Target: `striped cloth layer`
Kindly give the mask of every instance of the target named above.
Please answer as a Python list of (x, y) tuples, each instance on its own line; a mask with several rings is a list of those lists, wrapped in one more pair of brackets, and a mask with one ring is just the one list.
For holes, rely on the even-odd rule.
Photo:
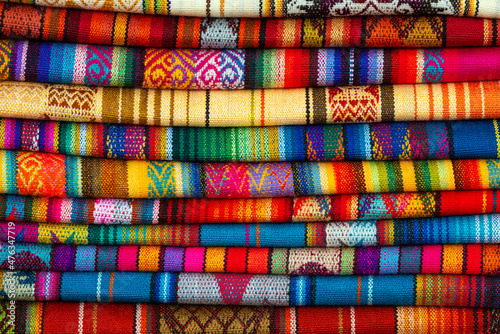
[(244, 49), (230, 50), (133, 48), (129, 47), (26, 41), (2, 40), (0, 46), (0, 80), (44, 82), (101, 86), (155, 88), (166, 89), (232, 89), (316, 87), (344, 85), (389, 84), (453, 82), (491, 80), (500, 80), (500, 47), (478, 48), (410, 49), (344, 49), (340, 48), (320, 49), (291, 48), (287, 49)]
[(15, 237), (15, 242), (79, 245), (137, 245), (195, 247), (268, 247), (298, 248), (303, 247), (344, 247), (409, 245), (458, 244), (475, 244), (500, 243), (500, 215), (457, 216), (438, 218), (405, 219), (395, 220), (341, 221), (326, 223), (231, 224), (137, 225), (128, 226), (118, 225), (77, 225), (65, 224), (0, 222), (0, 241), (7, 242)]
[(122, 88), (95, 88), (82, 86), (13, 82), (0, 82), (0, 117), (13, 117), (35, 119), (49, 119), (62, 121), (95, 122), (172, 126), (208, 126), (212, 127), (231, 126), (262, 126), (356, 122), (374, 122), (481, 119), (500, 118), (500, 81), (472, 82), (439, 84), (390, 85), (374, 86), (289, 89), (239, 90), (154, 90)]
[(8, 149), (54, 153), (70, 155), (130, 159), (195, 161), (325, 161), (352, 160), (411, 160), (482, 158), (500, 158), (500, 134), (498, 120), (439, 122), (413, 122), (379, 123), (265, 127), (211, 128), (181, 127), (159, 127), (93, 123), (78, 123), (0, 118), (0, 149)]
[[(216, 18), (174, 17), (65, 9), (6, 3), (0, 3), (0, 38), (19, 39), (33, 39), (64, 42), (172, 48), (199, 48), (222, 49), (240, 48), (341, 47), (449, 47), (472, 46), (499, 46), (497, 20), (467, 18), (443, 16), (381, 16), (324, 18), (318, 17), (309, 19), (295, 18), (282, 19)], [(19, 20), (19, 16), (30, 19)]]
[(374, 247), (338, 248), (264, 248), (224, 247), (185, 247), (133, 246), (56, 245), (16, 243), (14, 248), (3, 247), (0, 251), (0, 269), (7, 270), (59, 271), (64, 272), (80, 271), (175, 272), (239, 273), (290, 275), (377, 275), (400, 274), (463, 274), (500, 276), (500, 245), (487, 245), (477, 244)]
[(0, 220), (82, 224), (182, 224), (217, 223), (271, 223), (312, 222), (340, 220), (363, 220), (409, 218), (442, 217), (448, 216), (499, 213), (499, 190), (482, 190), (480, 191), (462, 191), (353, 194), (322, 196), (237, 199), (120, 199), (100, 198), (96, 199), (82, 198), (63, 198), (31, 197), (11, 195), (0, 195)]
[(428, 275), (300, 276), (272, 275), (187, 273), (81, 272), (66, 272), (0, 271), (0, 299), (5, 299), (8, 289), (12, 289), (14, 300), (35, 301), (137, 302), (149, 302), (189, 304), (201, 304), (274, 306), (303, 306), (307, 305), (328, 306), (372, 305), (421, 306), (500, 307), (500, 277), (464, 275)]
[[(317, 17), (328, 16), (375, 15), (431, 15), (440, 14), (460, 16), (469, 16), (493, 18), (500, 18), (500, 8), (495, 0), (452, 0), (446, 1), (424, 0), (395, 0), (390, 2), (377, 0), (341, 0), (333, 2), (325, 0), (311, 2), (286, 0), (281, 2), (257, 0), (236, 1), (232, 0), (197, 0), (187, 3), (182, 0), (166, 0), (144, 1), (132, 0), (125, 2), (117, 0), (104, 0), (97, 2), (83, 2), (75, 0), (56, 0), (48, 2), (43, 0), (28, 0), (21, 2), (40, 5), (54, 7), (64, 7), (111, 11), (181, 16), (222, 17), (272, 17), (305, 16)], [(11, 2), (20, 2), (22, 0), (7, 0)]]
[[(354, 332), (358, 334), (392, 334), (418, 332), (424, 334), (494, 334), (498, 332), (497, 324), (500, 318), (500, 313), (497, 309), (479, 308), (428, 307), (403, 306), (397, 307), (356, 306), (352, 307), (262, 307), (234, 306), (172, 305), (149, 303), (88, 303), (66, 302), (29, 302), (15, 301), (15, 320), (12, 324), (5, 320), (1, 325), (0, 330), (7, 334), (61, 333), (61, 328), (68, 334), (74, 334), (79, 328), (83, 333), (106, 334), (110, 333), (137, 334), (184, 333), (188, 332), (213, 334), (252, 331), (263, 334), (306, 334), (327, 333), (338, 334)], [(0, 314), (8, 317), (10, 304), (4, 300), (0, 305)]]
[(491, 159), (459, 160), (387, 161), (337, 162), (200, 163), (130, 160), (102, 159), (33, 152), (0, 150), (0, 164), (5, 172), (0, 175), (0, 193), (41, 196), (72, 197), (146, 198), (181, 197), (240, 198), (343, 194), (350, 193), (403, 192), (428, 191), (496, 189), (500, 186), (500, 160)]

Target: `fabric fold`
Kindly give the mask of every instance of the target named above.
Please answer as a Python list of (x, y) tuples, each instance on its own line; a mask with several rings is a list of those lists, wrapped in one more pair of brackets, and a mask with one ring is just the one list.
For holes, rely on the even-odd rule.
[(315, 87), (354, 85), (429, 83), (495, 80), (500, 79), (500, 47), (472, 48), (412, 49), (405, 48), (387, 49), (322, 48), (318, 49), (292, 48), (272, 49), (227, 49), (223, 50), (138, 48), (100, 45), (9, 40), (2, 40), (0, 44), (0, 80), (25, 81), (66, 84), (81, 84), (93, 86), (134, 87), (168, 89), (207, 89), (218, 90)]
[(25, 195), (67, 197), (154, 198), (188, 197), (233, 198), (273, 197), (362, 193), (497, 189), (500, 184), (500, 160), (492, 159), (400, 161), (324, 162), (215, 163), (198, 163), (157, 161), (102, 159), (33, 152), (0, 150), (0, 162), (5, 171), (0, 177), (0, 193)]
[(72, 85), (56, 85), (20, 82), (0, 82), (0, 117), (15, 117), (33, 119), (48, 119), (61, 121), (96, 122), (169, 126), (224, 127), (262, 126), (364, 122), (420, 121), (433, 120), (493, 119), (500, 118), (500, 81), (483, 81), (440, 84), (424, 84), (285, 89), (241, 90), (159, 90), (132, 88), (91, 87)]
[(498, 120), (484, 120), (441, 122), (408, 122), (267, 127), (209, 128), (183, 127), (162, 127), (91, 123), (78, 123), (0, 118), (0, 149), (8, 149), (105, 158), (194, 161), (316, 161), (362, 160), (421, 160), (444, 159), (500, 158), (500, 138)]
[(459, 215), (470, 215), (499, 213), (499, 190), (481, 190), (479, 191), (458, 191), (355, 194), (322, 196), (282, 197), (242, 199), (196, 199), (192, 198), (174, 199), (135, 199), (30, 197), (13, 195), (0, 195), (0, 219), (15, 222), (30, 222), (80, 224), (163, 224), (258, 223), (323, 222), (338, 220), (360, 220), (441, 217)]
[(134, 246), (57, 245), (16, 243), (13, 256), (5, 247), (0, 250), (0, 270), (54, 271), (63, 272), (97, 271), (144, 272), (188, 272), (233, 273), (289, 275), (319, 275), (323, 276), (342, 275), (386, 275), (409, 274), (463, 274), (500, 276), (500, 244), (440, 245), (338, 248), (256, 248), (234, 247), (180, 247)]
[[(459, 16), (468, 16), (492, 18), (500, 18), (500, 9), (496, 0), (454, 0), (446, 1), (424, 0), (395, 0), (390, 2), (377, 0), (360, 1), (356, 0), (341, 0), (333, 2), (327, 0), (313, 1), (314, 2), (288, 0), (278, 3), (259, 0), (247, 0), (243, 2), (231, 0), (202, 0), (190, 1), (188, 4), (180, 0), (159, 0), (152, 2), (129, 1), (125, 2), (118, 0), (104, 0), (97, 2), (83, 2), (72, 0), (56, 0), (49, 2), (42, 0), (29, 0), (30, 4), (54, 7), (63, 7), (120, 12), (128, 12), (163, 15), (207, 17), (292, 17), (300, 16), (311, 17), (346, 16), (371, 15), (434, 15), (439, 14)], [(20, 0), (9, 0), (9, 2), (20, 2)]]
[(206, 224), (162, 225), (81, 225), (65, 224), (0, 222), (0, 241), (7, 242), (14, 237), (16, 242), (51, 244), (86, 245), (140, 245), (163, 246), (196, 247), (278, 247), (290, 248), (303, 247), (342, 247), (449, 244), (477, 244), (500, 243), (500, 215), (457, 216), (434, 218), (355, 221), (345, 221), (284, 224)]
[(459, 275), (429, 275), (305, 276), (230, 274), (180, 273), (82, 272), (22, 272), (0, 271), (1, 293), (0, 298), (4, 298), (8, 286), (13, 285), (16, 300), (35, 301), (137, 302), (147, 302), (197, 304), (276, 306), (303, 306), (307, 305), (328, 306), (376, 305), (421, 306), (500, 307), (500, 278), (487, 276)]
[[(19, 39), (27, 39), (79, 43), (171, 48), (208, 48), (212, 49), (251, 48), (282, 48), (301, 47), (308, 48), (331, 47), (450, 47), (473, 46), (497, 46), (499, 42), (494, 33), (498, 26), (498, 20), (466, 18), (447, 16), (393, 16), (341, 17), (331, 18), (315, 17), (310, 19), (294, 18), (281, 19), (225, 18), (209, 18), (175, 17), (66, 9), (7, 3), (0, 3), (0, 38)], [(30, 19), (18, 20), (19, 16)]]
[[(214, 334), (232, 331), (240, 332), (251, 330), (262, 334), (289, 333), (294, 329), (294, 333), (303, 334), (329, 333), (338, 334), (355, 332), (359, 334), (392, 334), (418, 331), (424, 334), (461, 334), (468, 333), (496, 334), (500, 312), (495, 309), (479, 308), (427, 307), (411, 306), (389, 307), (366, 306), (338, 307), (273, 307), (182, 305), (173, 305), (150, 303), (120, 303), (28, 302), (16, 301), (16, 316), (14, 326), (5, 323), (2, 328), (8, 333), (31, 334), (40, 330), (45, 333), (59, 332), (63, 328), (72, 333), (78, 330), (78, 323), (84, 333), (106, 334), (110, 331), (123, 334), (158, 333), (164, 331), (176, 333), (193, 331)], [(8, 313), (9, 303), (1, 300), (0, 309), (3, 314)]]

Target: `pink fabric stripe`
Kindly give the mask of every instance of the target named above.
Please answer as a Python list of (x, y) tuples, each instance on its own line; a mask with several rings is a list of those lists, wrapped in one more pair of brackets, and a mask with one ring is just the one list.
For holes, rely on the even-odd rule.
[(205, 247), (190, 247), (186, 249), (185, 253), (184, 270), (187, 272), (203, 272), (203, 268), (205, 255)]
[(439, 274), (441, 270), (441, 265), (442, 257), (441, 255), (442, 249), (441, 245), (426, 245), (422, 247), (422, 274)]
[(117, 266), (117, 271), (137, 271), (136, 266), (138, 254), (138, 246), (120, 246), (119, 248)]

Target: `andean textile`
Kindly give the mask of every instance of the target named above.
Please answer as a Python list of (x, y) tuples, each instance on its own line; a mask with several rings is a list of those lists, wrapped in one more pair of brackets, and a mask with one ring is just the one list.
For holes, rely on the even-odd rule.
[(500, 81), (463, 82), (462, 83), (397, 85), (286, 89), (240, 90), (167, 90), (130, 88), (92, 87), (73, 85), (56, 85), (22, 82), (0, 82), (0, 117), (6, 117), (84, 122), (96, 122), (172, 126), (223, 127), (263, 126), (363, 122), (375, 122), (478, 119), (491, 119), (500, 118)]
[(465, 275), (391, 275), (307, 276), (188, 273), (102, 272), (66, 272), (0, 271), (0, 299), (5, 299), (7, 289), (13, 284), (14, 300), (33, 301), (139, 302), (155, 302), (173, 304), (214, 304), (221, 305), (290, 306), (316, 305), (321, 306), (383, 305), (406, 306), (427, 306), (500, 307), (500, 277)]
[(252, 223), (324, 222), (338, 220), (362, 220), (437, 217), (496, 213), (500, 213), (498, 190), (469, 191), (418, 192), (390, 193), (352, 194), (324, 196), (283, 197), (240, 199), (201, 199), (189, 198), (167, 199), (145, 199), (77, 198), (35, 197), (12, 195), (0, 195), (0, 220), (78, 224), (163, 224)]
[(500, 133), (498, 120), (455, 121), (447, 122), (410, 122), (378, 123), (266, 127), (208, 128), (186, 127), (160, 127), (94, 123), (78, 123), (0, 118), (0, 149), (7, 149), (122, 159), (174, 160), (185, 161), (326, 161), (353, 160), (407, 160), (500, 158)]
[(175, 272), (239, 273), (289, 275), (378, 275), (401, 274), (463, 274), (500, 276), (500, 245), (493, 244), (445, 245), (337, 248), (255, 248), (233, 247), (183, 247), (132, 246), (56, 245), (16, 243), (12, 252), (5, 246), (0, 251), (0, 269), (7, 270), (57, 271), (66, 272), (76, 271)]
[(355, 221), (338, 221), (327, 223), (321, 223), (235, 224), (131, 225), (91, 225), (0, 222), (0, 241), (7, 242), (13, 238), (14, 242), (80, 245), (140, 245), (198, 247), (329, 247), (343, 247), (442, 244), (463, 244), (500, 243), (500, 214), (491, 215), (457, 216), (437, 218)]
[(0, 80), (27, 81), (46, 83), (75, 84), (95, 86), (134, 87), (169, 89), (239, 89), (317, 87), (351, 85), (431, 83), (494, 80), (500, 79), (500, 47), (476, 48), (406, 49), (379, 49), (331, 48), (309, 49), (302, 48), (262, 49), (227, 49), (223, 50), (140, 48), (84, 44), (8, 40), (1, 40), (0, 45)]
[[(318, 17), (329, 16), (386, 15), (434, 15), (439, 14), (461, 16), (490, 17), (500, 18), (500, 7), (495, 0), (452, 0), (446, 1), (424, 0), (395, 0), (390, 2), (378, 0), (369, 0), (361, 2), (357, 0), (341, 0), (333, 2), (323, 0), (311, 2), (305, 0), (295, 1), (291, 0), (277, 1), (249, 0), (240, 1), (230, 0), (197, 0), (187, 3), (182, 0), (151, 0), (145, 1), (131, 0), (127, 1), (113, 0), (104, 0), (96, 2), (85, 2), (77, 0), (56, 0), (48, 2), (43, 0), (26, 0), (22, 3), (58, 7), (64, 7), (121, 12), (130, 12), (163, 15), (213, 17), (271, 17), (304, 16)], [(8, 0), (12, 2), (21, 2), (21, 0)]]
[[(16, 301), (16, 316), (13, 329), (7, 322), (3, 322), (0, 328), (5, 334), (16, 334), (55, 333), (74, 334), (79, 328), (84, 333), (107, 334), (111, 332), (123, 334), (162, 334), (166, 331), (176, 333), (187, 332), (217, 334), (234, 331), (238, 332), (253, 331), (264, 334), (306, 334), (327, 333), (338, 334), (355, 332), (359, 334), (401, 334), (418, 331), (423, 334), (462, 334), (466, 333), (493, 334), (498, 332), (499, 311), (495, 309), (481, 308), (427, 307), (410, 306), (390, 307), (365, 306), (343, 307), (273, 307), (182, 305), (175, 305), (148, 303), (88, 303), (66, 302), (28, 302)], [(0, 306), (0, 314), (4, 316), (9, 313), (9, 301), (1, 301)]]
[(208, 163), (104, 159), (35, 152), (0, 150), (0, 165), (4, 173), (0, 174), (0, 193), (25, 195), (67, 197), (153, 198), (189, 197), (232, 198), (270, 197), (361, 193), (496, 189), (500, 187), (500, 160), (492, 159), (399, 161), (320, 162)]
[(205, 18), (162, 16), (55, 8), (11, 3), (0, 3), (0, 38), (41, 40), (80, 43), (173, 48), (201, 48), (220, 49), (243, 48), (283, 48), (300, 47), (307, 48), (330, 47), (449, 47), (472, 46), (498, 46), (498, 20), (466, 18), (447, 16), (389, 16), (341, 17), (332, 18), (316, 17), (308, 19), (296, 18), (278, 19), (228, 18)]

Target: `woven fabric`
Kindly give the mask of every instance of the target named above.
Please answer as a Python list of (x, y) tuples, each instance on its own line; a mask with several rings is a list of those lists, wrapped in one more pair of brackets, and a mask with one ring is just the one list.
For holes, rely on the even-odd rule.
[(140, 245), (194, 247), (278, 247), (293, 248), (302, 247), (341, 247), (414, 245), (500, 243), (500, 214), (467, 216), (455, 216), (440, 218), (403, 219), (393, 220), (341, 221), (327, 223), (259, 224), (244, 224), (138, 225), (127, 226), (119, 225), (91, 225), (0, 222), (0, 241), (8, 242), (15, 235), (15, 242), (79, 245)]
[(86, 9), (166, 15), (185, 16), (218, 17), (264, 17), (307, 16), (317, 17), (328, 16), (373, 15), (431, 15), (440, 14), (462, 16), (491, 17), (500, 17), (500, 8), (495, 0), (396, 0), (392, 1), (376, 0), (361, 1), (357, 0), (341, 0), (332, 2), (327, 0), (315, 1), (298, 0), (300, 1), (286, 0), (281, 2), (257, 0), (234, 1), (212, 0), (201, 0), (191, 1), (187, 4), (182, 0), (163, 0), (145, 1), (131, 0), (126, 2), (118, 0), (107, 0), (88, 2), (76, 0), (54, 0), (49, 2), (42, 0), (8, 0), (12, 2), (20, 2), (46, 6), (78, 8)]
[(0, 149), (9, 149), (63, 154), (70, 155), (130, 159), (195, 161), (315, 161), (361, 160), (410, 160), (485, 158), (500, 158), (500, 134), (498, 120), (442, 122), (416, 122), (374, 123), (338, 125), (220, 128), (172, 127), (158, 127), (92, 123), (79, 123), (10, 119), (0, 119)]
[(10, 256), (6, 246), (0, 250), (0, 269), (7, 270), (59, 271), (64, 272), (80, 271), (175, 272), (239, 273), (290, 275), (354, 275), (423, 274), (463, 274), (500, 276), (500, 245), (471, 244), (467, 245), (441, 245), (343, 248), (280, 248), (202, 247), (116, 246), (83, 246), (16, 243), (14, 255)]
[(32, 39), (79, 43), (173, 48), (209, 48), (213, 49), (250, 48), (333, 47), (429, 47), (494, 46), (499, 45), (497, 34), (498, 20), (479, 19), (441, 16), (376, 16), (345, 18), (318, 18), (306, 19), (296, 18), (280, 19), (222, 18), (218, 19), (212, 18), (173, 17), (149, 15), (125, 14), (44, 7), (7, 3), (0, 3), (0, 38), (21, 39)]
[(0, 193), (26, 195), (66, 197), (154, 198), (183, 197), (237, 198), (293, 196), (332, 194), (427, 191), (497, 189), (500, 185), (500, 160), (491, 159), (451, 160), (335, 162), (203, 163), (102, 159), (33, 152), (0, 150), (0, 164), (5, 172), (0, 175)]
[(101, 302), (150, 302), (192, 304), (301, 306), (306, 305), (331, 306), (344, 305), (450, 306), (473, 307), (500, 307), (500, 277), (464, 275), (393, 275), (307, 276), (191, 273), (67, 272), (0, 271), (0, 300), (6, 297), (6, 287), (10, 285), (14, 290), (15, 300), (34, 301), (47, 301), (51, 300)]
[(265, 126), (303, 124), (317, 124), (349, 122), (411, 121), (500, 118), (500, 81), (486, 81), (482, 82), (435, 84), (395, 85), (293, 89), (237, 90), (155, 90), (116, 88), (96, 88), (81, 86), (12, 82), (0, 82), (0, 117), (13, 117), (35, 119), (49, 119), (62, 121), (95, 122), (170, 126), (208, 126), (212, 127), (231, 126)]
[(360, 220), (437, 217), (480, 214), (499, 213), (499, 192), (495, 190), (482, 190), (480, 191), (449, 191), (439, 192), (355, 194), (307, 197), (286, 197), (242, 199), (108, 199), (27, 197), (12, 195), (0, 195), (0, 220), (82, 224), (185, 224), (208, 223), (267, 223), (312, 222), (340, 220)]
[(314, 49), (297, 48), (279, 49), (244, 49), (230, 50), (134, 48), (130, 47), (27, 41), (3, 40), (0, 45), (0, 80), (44, 82), (101, 86), (155, 88), (168, 89), (233, 89), (314, 87), (346, 85), (425, 83), (494, 80), (500, 79), (500, 47), (478, 48), (410, 49), (346, 49), (342, 48)]
[(148, 303), (87, 303), (65, 302), (16, 302), (16, 318), (13, 326), (8, 323), (9, 303), (4, 301), (0, 305), (0, 313), (3, 320), (0, 329), (4, 334), (25, 334), (46, 333), (73, 334), (77, 332), (100, 334), (116, 333), (127, 334), (202, 333), (253, 332), (265, 334), (308, 334), (325, 333), (340, 334), (345, 333), (372, 334), (402, 334), (412, 332), (442, 334), (462, 334), (466, 333), (489, 334), (497, 334), (500, 315), (499, 310), (484, 308), (423, 307), (416, 306), (384, 307), (369, 306), (339, 307), (272, 307), (180, 305), (171, 305)]

